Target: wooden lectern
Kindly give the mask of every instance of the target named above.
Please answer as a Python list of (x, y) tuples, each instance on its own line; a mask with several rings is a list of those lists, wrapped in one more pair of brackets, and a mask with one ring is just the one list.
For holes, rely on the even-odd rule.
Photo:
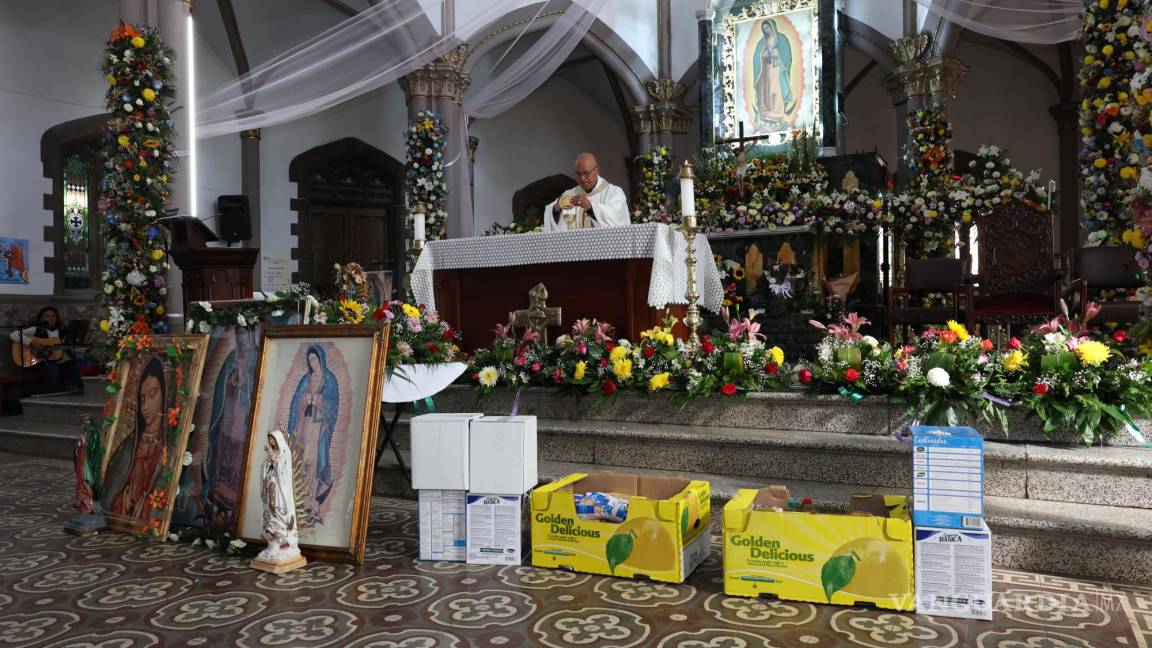
[(182, 272), (183, 312), (187, 313), (188, 302), (251, 298), (253, 291), (253, 276), (255, 264), (259, 254), (259, 248), (208, 247), (206, 243), (219, 240), (217, 236), (198, 219), (188, 216), (175, 216), (159, 219), (171, 232), (171, 256)]

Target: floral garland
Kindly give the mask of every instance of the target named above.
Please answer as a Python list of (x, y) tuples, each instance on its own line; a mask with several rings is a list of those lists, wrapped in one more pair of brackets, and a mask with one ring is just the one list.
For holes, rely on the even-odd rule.
[(448, 131), (439, 114), (429, 111), (420, 111), (408, 128), (406, 160), (406, 187), (409, 210), (417, 203), (423, 204), (425, 209), (426, 240), (443, 239), (445, 229), (447, 188), (443, 163), (443, 153)]
[(153, 332), (166, 333), (165, 309), (167, 301), (168, 233), (155, 222), (169, 201), (169, 175), (174, 169), (173, 123), (168, 109), (175, 93), (172, 68), (174, 54), (153, 27), (139, 28), (121, 24), (108, 38), (102, 69), (109, 84), (105, 104), (113, 115), (109, 120), (104, 148), (105, 170), (99, 203), (107, 267), (102, 274), (104, 289), (103, 301), (109, 316), (99, 326), (113, 340), (122, 338), (136, 322), (145, 322)]
[(633, 211), (632, 221), (636, 223), (658, 222), (668, 223), (673, 221), (667, 202), (667, 185), (672, 165), (671, 157), (667, 148), (663, 146), (656, 146), (636, 158), (640, 176), (640, 197)]
[(208, 334), (216, 327), (236, 326), (247, 327), (254, 326), (268, 316), (279, 317), (291, 311), (295, 311), (300, 301), (310, 295), (310, 290), (307, 284), (292, 284), (283, 291), (276, 292), (260, 301), (249, 301), (225, 308), (214, 309), (211, 303), (206, 301), (189, 302), (186, 317), (186, 331), (190, 333), (196, 332)]
[(941, 104), (932, 104), (909, 114), (907, 118), (908, 138), (906, 160), (910, 171), (916, 176), (927, 177), (934, 181), (949, 176), (953, 172), (954, 160), (951, 144), (952, 136), (952, 127)]
[[(106, 391), (110, 396), (104, 407), (103, 438), (108, 439), (116, 419), (112, 412), (115, 397), (121, 389), (117, 372), (124, 362), (143, 352), (154, 350), (151, 331), (147, 323), (142, 320), (131, 326), (126, 334), (118, 340), (112, 369), (109, 373)], [(173, 477), (173, 461), (166, 460), (157, 478), (156, 486), (147, 497), (147, 514), (143, 517), (148, 520), (148, 524), (137, 529), (140, 535), (160, 537), (167, 511), (169, 486)], [(183, 368), (194, 351), (181, 346), (178, 340), (166, 342), (162, 353), (158, 354), (167, 368), (172, 369), (175, 381), (177, 402), (183, 403), (192, 396), (192, 388), (186, 383)], [(166, 445), (174, 444), (180, 433), (181, 415), (190, 416), (191, 412), (183, 412), (179, 404), (165, 412), (165, 429)], [(186, 452), (184, 458), (190, 463), (190, 455)]]

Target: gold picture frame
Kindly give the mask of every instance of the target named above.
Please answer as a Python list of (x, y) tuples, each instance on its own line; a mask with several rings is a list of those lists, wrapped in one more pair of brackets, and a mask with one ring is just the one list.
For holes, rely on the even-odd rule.
[(271, 326), (264, 330), (246, 452), (246, 466), (240, 489), (235, 536), (259, 547), (266, 543), (261, 538), (263, 515), (260, 468), (264, 459), (267, 434), (272, 429), (283, 429), (292, 449), (301, 553), (314, 560), (363, 564), (382, 393), (386, 374), (385, 361), (388, 347), (389, 326), (314, 325), (310, 326)]
[(195, 407), (208, 343), (208, 335), (148, 335), (135, 338), (145, 346), (136, 349), (116, 365), (113, 383), (116, 395), (102, 439), (104, 457), (101, 466), (101, 505), (110, 530), (162, 538), (167, 537)]

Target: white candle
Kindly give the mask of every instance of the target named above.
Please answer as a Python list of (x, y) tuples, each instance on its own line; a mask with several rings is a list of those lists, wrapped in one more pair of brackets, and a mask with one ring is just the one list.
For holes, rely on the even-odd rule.
[(1047, 211), (1051, 212), (1052, 203), (1053, 195), (1056, 189), (1056, 181), (1051, 179), (1050, 180), (1048, 185), (1047, 206)]
[(425, 214), (422, 212), (416, 212), (414, 215), (414, 240), (421, 241), (425, 241)]
[(694, 179), (690, 178), (680, 178), (681, 192), (680, 199), (682, 216), (686, 223), (690, 217), (694, 223), (695, 218), (694, 191)]

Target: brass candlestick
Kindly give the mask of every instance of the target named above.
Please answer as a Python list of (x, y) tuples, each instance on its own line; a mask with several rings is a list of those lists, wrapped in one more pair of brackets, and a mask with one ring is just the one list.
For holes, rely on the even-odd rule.
[(693, 184), (694, 178), (692, 166), (689, 161), (685, 161), (679, 175), (682, 193), (681, 201), (682, 215), (681, 229), (686, 241), (686, 267), (687, 273), (686, 282), (687, 288), (685, 296), (687, 303), (687, 310), (684, 322), (689, 331), (688, 344), (689, 349), (694, 352), (699, 350), (700, 346), (698, 331), (701, 322), (698, 304), (699, 295), (697, 289), (695, 271), (696, 267), (695, 248), (695, 239), (697, 231), (697, 225), (695, 213)]
[(425, 241), (426, 216), (425, 205), (421, 202), (416, 202), (412, 207), (414, 231), (413, 250), (418, 252), (423, 249)]

